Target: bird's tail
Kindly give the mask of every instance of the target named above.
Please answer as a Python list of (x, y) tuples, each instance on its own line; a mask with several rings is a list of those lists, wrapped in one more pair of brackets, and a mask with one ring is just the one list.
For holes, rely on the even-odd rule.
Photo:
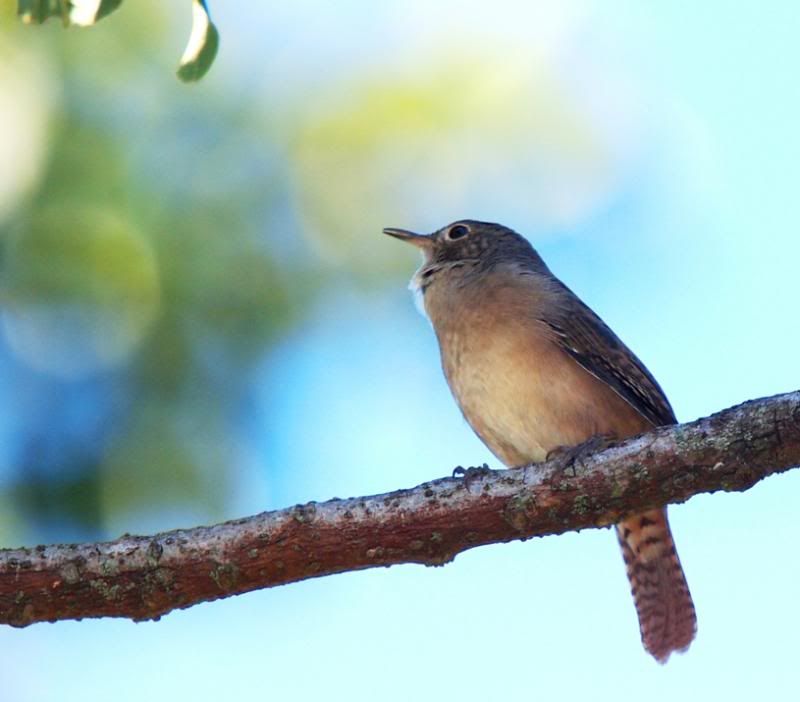
[(657, 509), (632, 516), (617, 525), (617, 531), (639, 621), (642, 640), (645, 649), (661, 663), (665, 663), (673, 651), (683, 651), (687, 649), (696, 634), (696, 613), (684, 574), (677, 554), (668, 523), (666, 509)]

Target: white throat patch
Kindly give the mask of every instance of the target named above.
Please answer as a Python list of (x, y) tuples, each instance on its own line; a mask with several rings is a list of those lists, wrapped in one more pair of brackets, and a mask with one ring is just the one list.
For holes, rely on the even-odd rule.
[(423, 287), (425, 283), (423, 274), (431, 269), (435, 269), (440, 267), (435, 264), (431, 264), (424, 251), (423, 254), (423, 261), (419, 268), (411, 279), (408, 286), (413, 295), (415, 305), (417, 309), (424, 317), (430, 321), (425, 308)]

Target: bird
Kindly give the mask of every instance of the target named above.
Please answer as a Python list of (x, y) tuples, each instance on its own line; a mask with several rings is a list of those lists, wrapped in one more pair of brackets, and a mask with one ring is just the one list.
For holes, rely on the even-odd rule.
[[(498, 224), (467, 219), (454, 222), (428, 235), (387, 227), (383, 232), (419, 248), (424, 259), (409, 285), (437, 336), (444, 376), (466, 421), (492, 453), (509, 468), (539, 463), (572, 447), (589, 446), (594, 439), (620, 440), (678, 422), (666, 395), (646, 367), (593, 310), (552, 273), (530, 242), (512, 229)], [(639, 622), (642, 645), (659, 663), (665, 663), (672, 652), (687, 650), (697, 630), (695, 608), (673, 540), (665, 507), (623, 517), (616, 530)]]

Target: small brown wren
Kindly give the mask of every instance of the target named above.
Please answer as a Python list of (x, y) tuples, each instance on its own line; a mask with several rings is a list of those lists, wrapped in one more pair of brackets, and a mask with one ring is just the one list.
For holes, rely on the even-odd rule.
[[(509, 468), (544, 461), (549, 454), (603, 435), (622, 439), (677, 421), (665, 394), (648, 370), (603, 321), (550, 271), (528, 240), (502, 225), (462, 219), (427, 236), (389, 227), (383, 231), (421, 249), (425, 260), (410, 282), (435, 330), (447, 382), (466, 420), (489, 449)], [(654, 509), (625, 518), (616, 528), (635, 603), (644, 648), (662, 663), (675, 651), (684, 651), (697, 633), (695, 609), (672, 538), (665, 509)]]

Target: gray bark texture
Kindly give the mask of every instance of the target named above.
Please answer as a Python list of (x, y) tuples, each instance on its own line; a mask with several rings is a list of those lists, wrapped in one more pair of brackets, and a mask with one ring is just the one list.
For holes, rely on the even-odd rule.
[(124, 536), (114, 541), (0, 550), (0, 623), (22, 627), (36, 622), (101, 617), (126, 617), (135, 620), (156, 619), (171, 610), (254, 590), (337, 573), (404, 563), (443, 565), (463, 551), (478, 546), (613, 524), (627, 514), (682, 501), (702, 492), (746, 490), (764, 477), (800, 465), (800, 395), (799, 391), (746, 403), (690, 423), (660, 428), (601, 451), (510, 470), (471, 470), (465, 477), (443, 478), (412, 488), (379, 495), (304, 504), (211, 526), (172, 531), (150, 536)]

